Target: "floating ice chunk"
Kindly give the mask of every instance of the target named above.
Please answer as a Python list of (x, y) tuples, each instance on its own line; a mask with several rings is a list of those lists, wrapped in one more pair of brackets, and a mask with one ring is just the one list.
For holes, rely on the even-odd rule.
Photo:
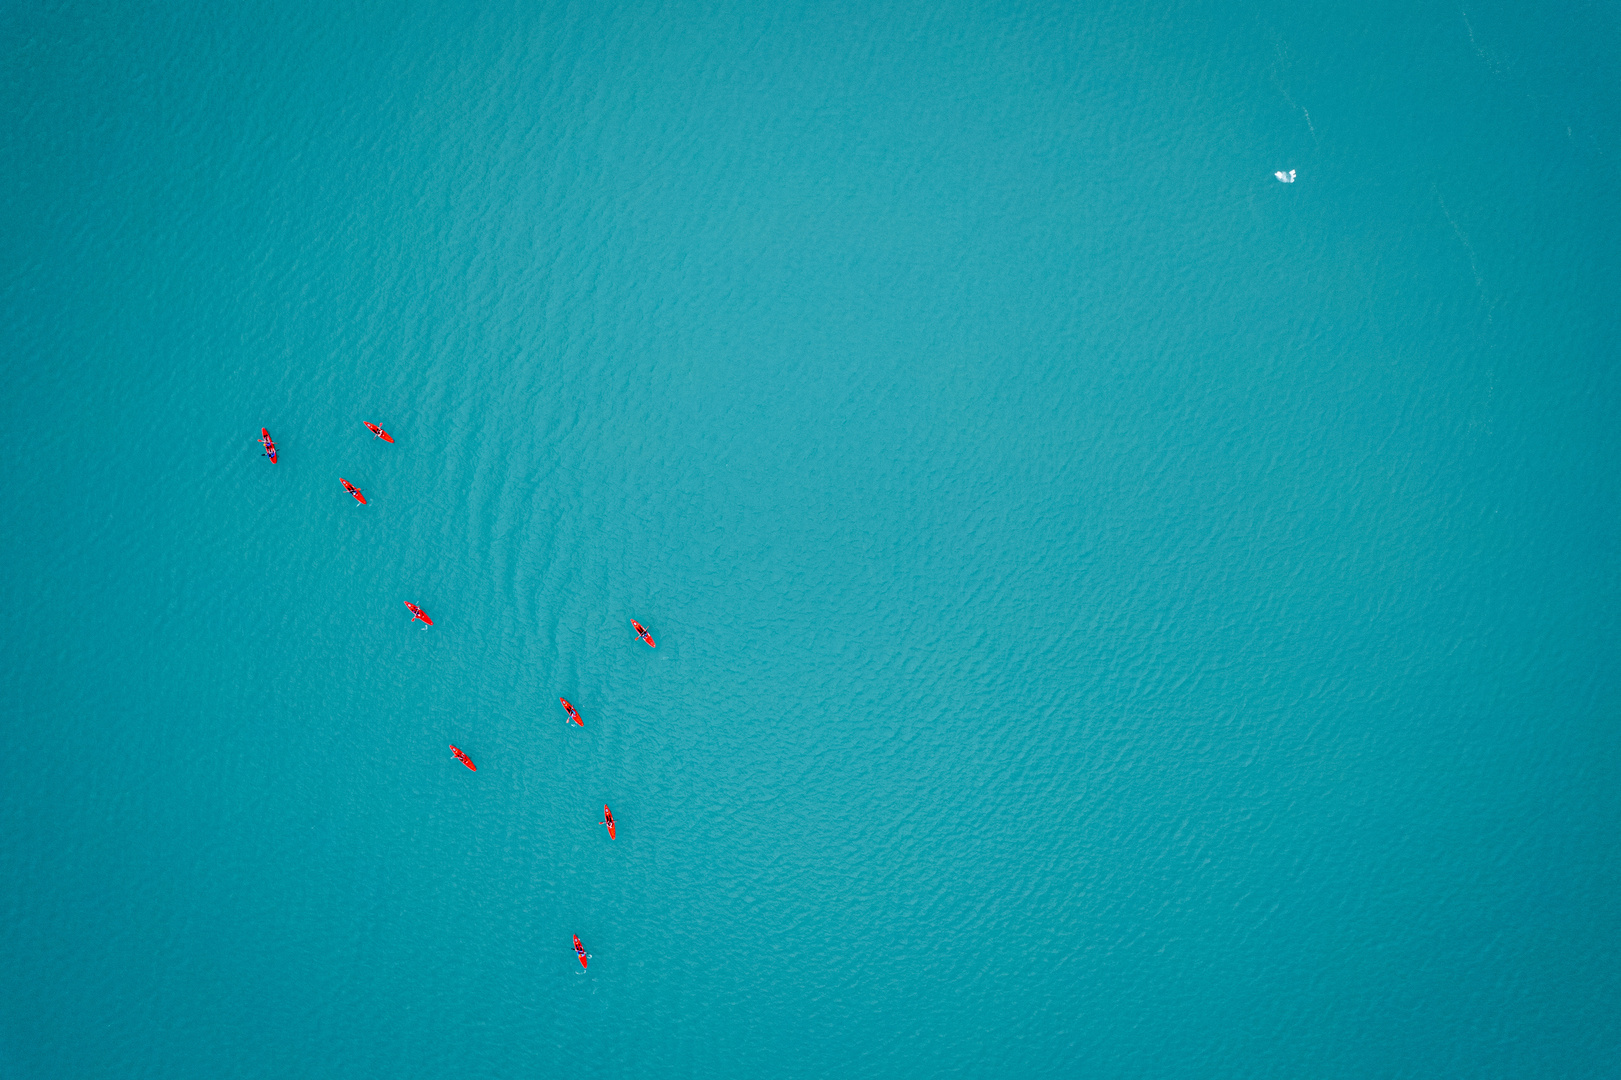
[(1274, 175), (1278, 181), (1285, 183), (1291, 183), (1295, 182), (1296, 176), (1296, 171), (1292, 169), (1287, 171), (1276, 171)]

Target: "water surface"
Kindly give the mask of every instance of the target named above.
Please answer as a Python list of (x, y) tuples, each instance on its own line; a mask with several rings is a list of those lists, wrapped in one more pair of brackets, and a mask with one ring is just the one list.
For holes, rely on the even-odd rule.
[[(0, 704), (10, 751), (0, 768), (0, 1074), (10, 1077), (1142, 1077), (1613, 1076), (1621, 1066), (1617, 636), (1617, 16), (1603, 7), (1220, 4), (763, 5), (136, 4), (15, 4), (4, 12), (3, 477)], [(280, 442), (279, 465), (255, 456), (261, 424)]]

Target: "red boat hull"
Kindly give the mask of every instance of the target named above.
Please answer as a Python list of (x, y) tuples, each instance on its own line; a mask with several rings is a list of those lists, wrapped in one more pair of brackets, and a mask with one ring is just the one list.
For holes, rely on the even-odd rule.
[(393, 444), (394, 441), (388, 433), (377, 425), (367, 422), (362, 422), (376, 437)]
[(587, 969), (587, 957), (581, 943), (576, 935), (574, 938), (574, 944), (579, 961), (583, 969)]
[(341, 477), (340, 482), (345, 488), (360, 504), (365, 505), (366, 501), (363, 496), (360, 490), (351, 485)]
[(476, 771), (476, 767), (467, 755), (463, 751), (451, 744), (450, 747), (455, 757), (470, 770)]
[(262, 428), (261, 443), (265, 446), (268, 458), (274, 464), (277, 460), (277, 452), (273, 440), (270, 439), (267, 428)]
[(560, 701), (569, 717), (579, 726), (583, 727), (583, 721), (575, 708), (564, 699), (560, 698)]
[(413, 620), (419, 620), (430, 626), (433, 625), (432, 620), (417, 606), (409, 602), (405, 602), (405, 606), (413, 613)]
[(649, 633), (640, 623), (632, 620), (633, 627), (640, 638), (651, 647), (656, 647), (654, 641)]
[(604, 807), (605, 819), (604, 823), (609, 831), (610, 839), (615, 839), (615, 823), (613, 820), (609, 808), (606, 804)]

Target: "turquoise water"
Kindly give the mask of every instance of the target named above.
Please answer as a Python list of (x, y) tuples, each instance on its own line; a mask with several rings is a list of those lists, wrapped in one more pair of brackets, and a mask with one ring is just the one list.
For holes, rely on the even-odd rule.
[[(1616, 341), (1621, 24), (1612, 8), (1571, 5), (749, 5), (179, 4), (16, 3), (3, 11), (3, 469), (0, 823), (0, 1075), (7, 1077), (1610, 1077), (1621, 1071), (1621, 913)], [(256, 456), (261, 424), (280, 442), (279, 465)], [(564, 727), (559, 695), (579, 704), (586, 727)]]

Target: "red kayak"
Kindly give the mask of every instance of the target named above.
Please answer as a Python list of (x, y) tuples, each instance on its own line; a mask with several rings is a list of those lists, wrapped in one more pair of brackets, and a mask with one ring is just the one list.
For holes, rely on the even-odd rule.
[(378, 425), (368, 422), (362, 423), (373, 433), (375, 437), (391, 443), (394, 441), (390, 435)]
[(277, 450), (274, 442), (268, 434), (268, 429), (262, 427), (260, 441), (266, 450), (263, 456), (267, 456), (273, 464), (277, 462)]
[(423, 612), (421, 608), (414, 604), (409, 602), (405, 602), (405, 606), (413, 613), (413, 621), (419, 620), (430, 626), (433, 625), (432, 620)]
[(583, 727), (583, 722), (577, 710), (565, 699), (559, 698), (568, 715), (577, 725)]
[(638, 621), (632, 620), (633, 627), (640, 638), (651, 647), (656, 647), (654, 641), (647, 630)]
[(363, 496), (360, 490), (346, 480), (340, 477), (340, 482), (343, 486), (360, 504), (365, 505), (366, 501)]
[(577, 935), (573, 936), (574, 947), (583, 969), (587, 968), (587, 961), (588, 955), (584, 949)]
[(605, 818), (601, 823), (607, 826), (611, 839), (615, 838), (615, 823), (609, 808), (606, 804), (604, 810)]
[(451, 744), (450, 747), (455, 757), (470, 770), (476, 771), (476, 767), (465, 752)]

